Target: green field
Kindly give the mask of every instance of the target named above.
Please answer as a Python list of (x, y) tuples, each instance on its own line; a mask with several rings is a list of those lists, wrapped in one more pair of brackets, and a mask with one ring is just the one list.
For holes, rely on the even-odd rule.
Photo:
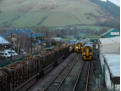
[(113, 21), (116, 19), (101, 9), (100, 7), (93, 3), (89, 0), (1, 0), (0, 3), (0, 25), (5, 25), (17, 27), (35, 26), (62, 26), (78, 24), (94, 24), (101, 23), (111, 20), (109, 21)]

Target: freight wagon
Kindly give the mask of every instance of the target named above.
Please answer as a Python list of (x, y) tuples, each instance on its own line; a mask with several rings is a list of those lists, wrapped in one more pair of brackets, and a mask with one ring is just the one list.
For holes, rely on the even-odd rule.
[(0, 69), (0, 91), (18, 91), (18, 89), (19, 89), (32, 79), (36, 79), (36, 80), (40, 78), (41, 76), (45, 74), (44, 70), (47, 66), (51, 65), (51, 67), (57, 66), (56, 65), (60, 62), (56, 61), (60, 58), (66, 58), (71, 52), (70, 50), (69, 52), (69, 47), (64, 47), (60, 48), (55, 48), (51, 50), (46, 51), (42, 51), (40, 54), (32, 56), (29, 56), (24, 59), (21, 61), (10, 64)]

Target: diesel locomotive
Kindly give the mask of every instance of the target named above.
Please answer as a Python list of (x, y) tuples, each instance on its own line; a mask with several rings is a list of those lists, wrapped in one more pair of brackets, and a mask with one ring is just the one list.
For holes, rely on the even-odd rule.
[(82, 42), (80, 42), (76, 44), (75, 47), (75, 51), (78, 53), (82, 53), (82, 49), (84, 45)]
[(93, 44), (85, 44), (85, 45), (82, 49), (82, 59), (85, 61), (92, 61), (93, 59)]

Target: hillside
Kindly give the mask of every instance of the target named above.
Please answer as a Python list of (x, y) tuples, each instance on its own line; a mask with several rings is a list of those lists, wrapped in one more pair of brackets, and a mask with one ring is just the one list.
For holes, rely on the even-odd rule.
[(109, 1), (105, 2), (98, 0), (90, 0), (95, 3), (107, 11), (115, 17), (115, 18), (120, 19), (120, 7), (116, 6), (116, 5)]
[(118, 21), (110, 14), (106, 12), (97, 5), (89, 0), (0, 0), (0, 25), (5, 26), (23, 27), (30, 26), (58, 26), (75, 25), (75, 24), (82, 25), (96, 25), (105, 24), (106, 22), (110, 22), (117, 23)]

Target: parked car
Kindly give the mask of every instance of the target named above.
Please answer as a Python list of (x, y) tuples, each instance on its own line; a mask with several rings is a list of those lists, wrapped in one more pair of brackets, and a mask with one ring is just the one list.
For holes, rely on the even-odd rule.
[(8, 58), (11, 57), (11, 54), (7, 52), (2, 51), (1, 53), (0, 51), (0, 57), (4, 58)]
[(17, 53), (16, 52), (16, 51), (12, 49), (6, 49), (8, 50), (4, 50), (4, 51), (9, 53), (13, 55), (11, 56), (17, 56), (19, 54)]
[(6, 49), (2, 51), (0, 51), (0, 57), (4, 58), (8, 58), (12, 56), (17, 56), (18, 54), (14, 51), (16, 50), (10, 49)]
[(20, 52), (20, 54), (26, 56), (27, 54), (25, 50), (23, 49), (21, 49)]

